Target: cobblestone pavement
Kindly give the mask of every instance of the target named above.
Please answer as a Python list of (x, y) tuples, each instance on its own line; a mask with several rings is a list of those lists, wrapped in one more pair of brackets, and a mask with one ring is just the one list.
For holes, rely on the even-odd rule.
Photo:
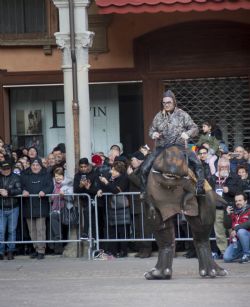
[(221, 260), (217, 262), (228, 270), (229, 274), (226, 278), (203, 279), (198, 276), (198, 266), (197, 259), (187, 259), (183, 257), (174, 258), (174, 272), (172, 280), (156, 281), (146, 281), (143, 276), (144, 271), (153, 267), (156, 262), (156, 257), (145, 259), (139, 259), (132, 257), (122, 259), (89, 261), (80, 259), (64, 258), (49, 256), (42, 260), (32, 260), (27, 257), (18, 257), (13, 261), (0, 261), (0, 307), (30, 306), (44, 306), (48, 307), (53, 306), (62, 307), (67, 306), (106, 307), (125, 307), (140, 306), (151, 307), (165, 306), (210, 307), (244, 307), (248, 305), (250, 300), (250, 263), (242, 264), (235, 263), (231, 264), (224, 264)]

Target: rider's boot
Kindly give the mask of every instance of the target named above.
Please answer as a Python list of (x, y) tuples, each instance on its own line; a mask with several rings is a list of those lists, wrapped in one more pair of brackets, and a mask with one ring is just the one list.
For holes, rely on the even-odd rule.
[(196, 163), (195, 168), (195, 174), (197, 179), (196, 188), (196, 194), (199, 195), (204, 195), (205, 193), (204, 186), (204, 182), (205, 178), (204, 175), (204, 171), (201, 165), (197, 165)]

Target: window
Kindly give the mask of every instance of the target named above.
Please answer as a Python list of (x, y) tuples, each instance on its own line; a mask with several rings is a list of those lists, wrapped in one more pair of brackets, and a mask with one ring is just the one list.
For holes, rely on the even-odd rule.
[(45, 0), (0, 0), (0, 32), (3, 34), (8, 33), (12, 33), (16, 34), (20, 33), (42, 33), (46, 32), (46, 19)]
[(0, 45), (6, 46), (13, 45), (43, 45), (55, 43), (54, 34), (58, 29), (58, 12), (52, 1), (48, 0), (0, 0)]

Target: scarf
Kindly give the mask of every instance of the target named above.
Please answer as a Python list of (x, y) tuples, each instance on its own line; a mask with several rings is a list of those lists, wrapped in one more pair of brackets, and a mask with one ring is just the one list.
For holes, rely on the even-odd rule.
[[(54, 195), (51, 197), (52, 201), (52, 209), (53, 211), (57, 210), (58, 211), (62, 208), (64, 207), (64, 198), (63, 196), (55, 195)], [(60, 183), (55, 183), (54, 186), (53, 194), (59, 194), (62, 187), (62, 184)]]

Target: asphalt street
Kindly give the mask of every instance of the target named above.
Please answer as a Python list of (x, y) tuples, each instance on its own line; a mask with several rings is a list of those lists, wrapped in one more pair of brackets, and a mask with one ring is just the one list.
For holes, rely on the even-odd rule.
[(132, 257), (110, 260), (89, 260), (48, 256), (43, 260), (32, 260), (27, 257), (19, 257), (12, 261), (5, 260), (0, 262), (0, 307), (39, 306), (43, 307), (58, 306), (114, 307), (130, 307), (134, 306), (139, 307), (143, 306), (150, 307), (163, 306), (212, 307), (245, 307), (249, 305), (250, 297), (250, 263), (242, 264), (234, 263), (225, 265), (221, 260), (217, 262), (228, 270), (228, 276), (214, 279), (198, 277), (198, 259), (187, 259), (181, 256), (174, 259), (174, 272), (172, 280), (146, 281), (142, 274), (156, 264), (156, 257), (145, 259), (139, 259)]

